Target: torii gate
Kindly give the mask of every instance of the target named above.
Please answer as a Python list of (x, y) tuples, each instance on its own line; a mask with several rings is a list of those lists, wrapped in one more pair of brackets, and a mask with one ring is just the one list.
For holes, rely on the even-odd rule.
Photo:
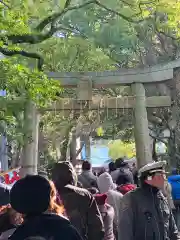
[[(150, 141), (148, 125), (147, 112), (146, 108), (171, 107), (171, 100), (170, 96), (154, 96), (146, 98), (144, 84), (149, 83), (161, 83), (168, 80), (173, 79), (173, 69), (180, 66), (180, 59), (167, 64), (161, 65), (157, 65), (152, 67), (126, 70), (121, 69), (118, 71), (92, 72), (70, 73), (55, 73), (57, 72), (47, 73), (48, 77), (56, 79), (60, 81), (62, 87), (68, 88), (78, 88), (79, 92), (78, 99), (75, 100), (71, 99), (64, 99), (60, 100), (52, 106), (44, 110), (50, 111), (55, 110), (68, 110), (72, 109), (75, 110), (82, 109), (82, 105), (84, 101), (88, 101), (89, 107), (91, 109), (97, 110), (102, 108), (121, 109), (130, 108), (134, 110), (134, 125), (135, 133), (136, 151), (138, 167), (142, 166), (147, 163), (152, 161), (152, 155), (150, 147)], [(112, 87), (119, 85), (127, 85), (131, 87), (133, 96), (118, 98), (105, 98), (98, 101), (92, 101), (92, 88), (107, 87)], [(37, 154), (28, 154), (28, 159), (26, 158), (22, 165), (24, 171), (30, 173), (37, 170)], [(38, 134), (37, 127), (33, 127), (33, 141), (34, 141), (31, 152), (37, 151), (37, 144)], [(37, 124), (37, 119), (34, 117), (32, 124), (36, 122)]]

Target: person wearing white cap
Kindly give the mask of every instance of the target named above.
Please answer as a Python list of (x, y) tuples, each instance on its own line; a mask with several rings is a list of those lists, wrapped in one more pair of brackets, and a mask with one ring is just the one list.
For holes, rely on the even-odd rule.
[(139, 169), (139, 176), (140, 186), (133, 191), (131, 191), (124, 195), (121, 202), (121, 206), (119, 214), (118, 240), (176, 240), (180, 239), (176, 225), (173, 216), (171, 209), (169, 207), (168, 202), (166, 198), (161, 191), (164, 187), (166, 177), (165, 172), (166, 161), (162, 161), (158, 162), (153, 162), (146, 165)]

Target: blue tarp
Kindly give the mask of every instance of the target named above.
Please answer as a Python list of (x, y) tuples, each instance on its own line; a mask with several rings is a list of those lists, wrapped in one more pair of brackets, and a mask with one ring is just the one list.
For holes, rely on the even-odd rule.
[[(99, 145), (92, 145), (91, 148), (91, 157), (90, 162), (91, 162), (93, 167), (100, 167), (100, 166), (108, 164), (111, 160), (110, 161), (109, 152), (109, 148), (107, 146)], [(82, 150), (82, 159), (84, 160), (86, 159), (85, 148), (85, 146)]]

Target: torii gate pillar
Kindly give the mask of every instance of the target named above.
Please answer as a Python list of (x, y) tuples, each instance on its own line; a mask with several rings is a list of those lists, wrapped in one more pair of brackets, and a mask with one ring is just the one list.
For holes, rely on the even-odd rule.
[(152, 155), (150, 147), (150, 141), (148, 125), (147, 111), (146, 106), (146, 102), (145, 89), (143, 84), (141, 83), (135, 83), (131, 85), (132, 91), (135, 97), (134, 118), (134, 130), (136, 146), (136, 155), (138, 168), (139, 168), (150, 162), (152, 162)]
[[(92, 100), (92, 83), (91, 79), (87, 78), (81, 78), (78, 84), (77, 89), (77, 99), (83, 102), (84, 101), (88, 102), (88, 105)], [(85, 132), (86, 133), (82, 133), (84, 140), (85, 144), (86, 160), (89, 161), (90, 161), (91, 157), (91, 147), (90, 136), (89, 134)]]

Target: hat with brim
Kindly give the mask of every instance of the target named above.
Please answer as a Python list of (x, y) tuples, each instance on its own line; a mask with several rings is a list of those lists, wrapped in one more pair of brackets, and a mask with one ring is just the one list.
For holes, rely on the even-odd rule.
[(147, 175), (145, 176), (150, 175), (156, 173), (165, 173), (163, 174), (167, 173), (165, 171), (166, 161), (160, 161), (158, 162), (152, 162), (147, 164), (139, 169), (138, 174), (139, 172), (139, 177), (143, 176)]
[(157, 169), (155, 170), (149, 171), (150, 174), (159, 173), (166, 174), (169, 173), (164, 170), (162, 169)]

